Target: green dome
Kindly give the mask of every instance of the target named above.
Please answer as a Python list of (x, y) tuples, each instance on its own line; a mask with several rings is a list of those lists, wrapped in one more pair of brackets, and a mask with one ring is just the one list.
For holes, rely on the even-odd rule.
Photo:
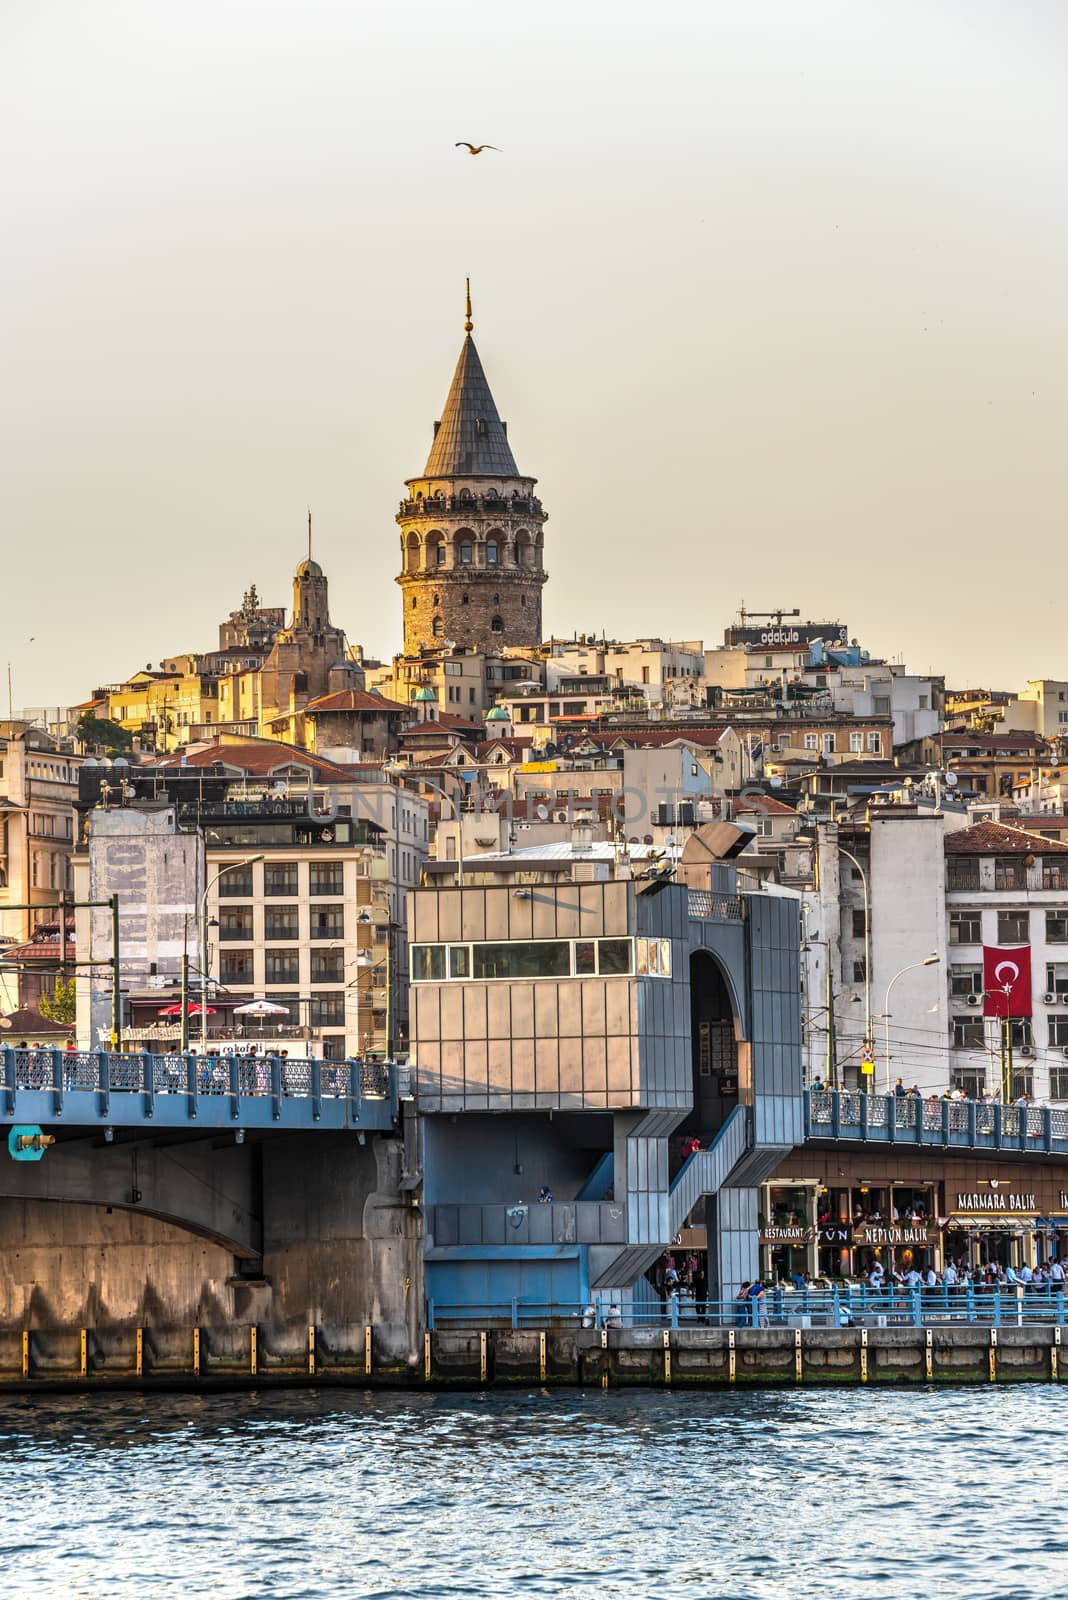
[(436, 692), (431, 686), (424, 686), (416, 691), (413, 698), (415, 702), (422, 703), (432, 702), (436, 701)]
[(500, 721), (509, 720), (509, 715), (505, 708), (501, 706), (494, 706), (487, 715), (486, 721)]

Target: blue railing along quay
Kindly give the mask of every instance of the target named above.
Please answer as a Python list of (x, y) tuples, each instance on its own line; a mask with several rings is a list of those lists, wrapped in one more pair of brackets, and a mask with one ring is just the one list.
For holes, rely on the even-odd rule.
[(1059, 1108), (1008, 1105), (997, 1102), (938, 1099), (810, 1089), (805, 1092), (805, 1140), (863, 1141), (910, 1146), (988, 1150), (1036, 1155), (1051, 1154), (1068, 1155), (1068, 1111)]
[(396, 1121), (399, 1100), (409, 1095), (409, 1067), (392, 1062), (357, 1060), (331, 1062), (274, 1055), (205, 1057), (191, 1054), (115, 1054), (104, 1051), (81, 1052), (0, 1046), (0, 1125), (127, 1126), (145, 1125), (306, 1129), (389, 1129)]
[(761, 1300), (696, 1301), (686, 1297), (672, 1297), (661, 1305), (617, 1306), (600, 1294), (584, 1305), (573, 1302), (540, 1302), (523, 1300), (475, 1305), (427, 1301), (428, 1329), (464, 1328), (679, 1328), (932, 1327), (975, 1326), (983, 1327), (1066, 1326), (1065, 1290), (1049, 1285), (1001, 1288), (970, 1284), (950, 1287), (880, 1290), (858, 1285), (803, 1291), (768, 1289)]

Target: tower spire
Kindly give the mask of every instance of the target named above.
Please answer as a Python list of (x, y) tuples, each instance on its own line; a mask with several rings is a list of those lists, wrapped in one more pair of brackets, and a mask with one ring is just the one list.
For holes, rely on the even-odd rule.
[(472, 310), (470, 291), (470, 280), (468, 276), (465, 280), (466, 288), (464, 331), (469, 334), (473, 331)]
[(312, 514), (309, 505), (307, 513), (308, 541), (308, 560), (311, 561), (312, 557)]

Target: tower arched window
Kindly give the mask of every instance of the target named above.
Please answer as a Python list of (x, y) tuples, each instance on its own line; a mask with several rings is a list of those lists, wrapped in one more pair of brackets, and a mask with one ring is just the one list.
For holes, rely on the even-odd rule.
[(418, 534), (413, 532), (408, 535), (406, 543), (406, 568), (409, 572), (419, 570), (421, 563), (421, 542)]
[(499, 564), (500, 558), (500, 546), (496, 537), (491, 537), (486, 541), (485, 550), (485, 557), (486, 565), (495, 567)]
[(432, 602), (434, 607), (437, 607), (440, 603), (440, 597), (438, 593), (434, 593)]
[(491, 632), (498, 634), (503, 633), (503, 620), (499, 615), (495, 615), (491, 620)]
[(474, 555), (474, 547), (473, 542), (469, 539), (460, 539), (458, 546), (458, 561), (461, 566), (473, 565)]
[(444, 625), (441, 616), (435, 616), (432, 621), (432, 635), (436, 638), (442, 637), (444, 632)]

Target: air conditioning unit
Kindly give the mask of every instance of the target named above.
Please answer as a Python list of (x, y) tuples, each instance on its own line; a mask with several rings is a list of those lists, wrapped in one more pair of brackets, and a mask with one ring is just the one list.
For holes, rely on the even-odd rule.
[(971, 994), (966, 997), (966, 1002), (968, 1005), (975, 1006), (981, 1003), (982, 996), (978, 994)]
[(1043, 995), (1043, 1003), (1048, 1004), (1053, 1004), (1057, 1002), (1058, 997), (1054, 992), (1050, 992)]
[(1068, 1059), (1068, 1046), (1064, 1046), (1062, 1049), (1062, 1054)]
[(1024, 1045), (1019, 1048), (1019, 1056), (1026, 1058), (1034, 1058), (1036, 1053), (1035, 1049), (1033, 1045)]

